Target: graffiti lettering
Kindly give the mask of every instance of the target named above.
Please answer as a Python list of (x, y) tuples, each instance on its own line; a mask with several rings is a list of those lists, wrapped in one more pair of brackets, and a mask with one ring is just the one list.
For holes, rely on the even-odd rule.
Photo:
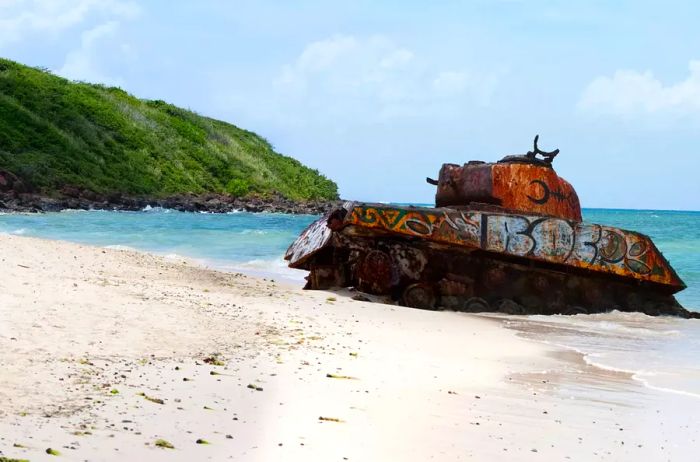
[[(600, 225), (572, 222), (559, 218), (454, 210), (400, 208), (377, 206), (356, 206), (350, 215), (348, 223), (375, 228), (381, 228), (395, 233), (424, 238), (432, 241), (544, 261), (615, 273), (621, 275), (635, 275), (640, 279), (663, 281), (673, 281), (677, 278), (663, 258), (646, 236)], [(558, 199), (559, 192), (552, 192), (543, 181), (535, 180), (542, 191), (534, 200), (554, 197)], [(318, 235), (319, 242), (324, 239)]]

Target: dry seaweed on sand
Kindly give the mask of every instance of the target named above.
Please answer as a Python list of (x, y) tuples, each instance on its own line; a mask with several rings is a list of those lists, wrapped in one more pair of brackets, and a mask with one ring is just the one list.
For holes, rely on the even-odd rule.
[(357, 380), (357, 378), (352, 376), (336, 374), (327, 373), (326, 376), (328, 378), (340, 379), (351, 380)]
[(175, 448), (173, 444), (164, 439), (157, 439), (154, 444), (158, 447), (170, 449), (174, 449)]
[(163, 399), (153, 397), (149, 396), (142, 392), (137, 394), (145, 399), (154, 403), (163, 405), (164, 404), (165, 404)]
[(344, 422), (343, 420), (338, 418), (332, 417), (319, 416), (318, 420), (320, 421), (329, 422), (333, 422), (340, 423)]
[(203, 362), (207, 364), (218, 366), (224, 366), (225, 364), (220, 358), (218, 354), (213, 354), (203, 359)]

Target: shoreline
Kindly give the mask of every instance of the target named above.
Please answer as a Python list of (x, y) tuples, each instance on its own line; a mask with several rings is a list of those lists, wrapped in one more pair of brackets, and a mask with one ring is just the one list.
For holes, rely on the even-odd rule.
[[(424, 311), (352, 300), (350, 292), (309, 291), (236, 273), (222, 273), (146, 253), (5, 235), (0, 236), (0, 365), (5, 371), (0, 377), (0, 456), (55, 461), (45, 451), (49, 447), (74, 460), (219, 460), (229, 458), (248, 460), (492, 460), (505, 456), (519, 460), (664, 459), (689, 460), (700, 430), (691, 418), (699, 402), (648, 390), (623, 375), (581, 364), (571, 352), (522, 338), (499, 318), (460, 313)], [(168, 440), (175, 449), (155, 447), (157, 439)]]
[(90, 191), (77, 189), (69, 189), (55, 196), (32, 193), (0, 192), (0, 212), (40, 213), (45, 212), (58, 212), (66, 210), (142, 211), (150, 207), (157, 207), (185, 212), (227, 213), (241, 211), (256, 213), (267, 212), (293, 214), (321, 215), (343, 203), (339, 200), (316, 200), (298, 201), (287, 199), (279, 195), (270, 197), (234, 197), (222, 194), (209, 193), (203, 194), (180, 194), (160, 198), (132, 197), (119, 194), (107, 195), (100, 195)]

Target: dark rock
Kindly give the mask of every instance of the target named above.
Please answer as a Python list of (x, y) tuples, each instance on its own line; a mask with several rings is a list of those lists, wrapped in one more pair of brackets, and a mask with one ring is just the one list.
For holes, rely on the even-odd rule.
[(240, 198), (221, 194), (209, 193), (199, 195), (191, 194), (180, 194), (162, 198), (132, 197), (125, 196), (120, 193), (112, 193), (104, 195), (79, 187), (67, 185), (50, 195), (26, 192), (23, 188), (19, 179), (9, 172), (0, 170), (0, 210), (20, 212), (49, 212), (67, 209), (142, 211), (146, 206), (167, 208), (184, 212), (199, 212), (224, 213), (243, 210), (254, 213), (268, 212), (273, 213), (304, 214), (320, 215), (338, 206), (341, 201), (292, 201), (281, 196)]

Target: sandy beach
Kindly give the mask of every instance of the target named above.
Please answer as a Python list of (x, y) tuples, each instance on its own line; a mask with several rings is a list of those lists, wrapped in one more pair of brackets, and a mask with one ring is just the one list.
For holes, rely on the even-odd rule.
[(340, 461), (507, 460), (698, 460), (700, 399), (647, 389), (628, 374), (589, 366), (578, 353), (530, 340), (505, 326), (508, 318), (425, 311), (354, 300), (352, 292), (311, 292), (274, 280), (214, 271), (187, 262), (134, 252), (13, 236), (0, 236), (0, 456), (35, 461), (52, 460), (306, 460)]

